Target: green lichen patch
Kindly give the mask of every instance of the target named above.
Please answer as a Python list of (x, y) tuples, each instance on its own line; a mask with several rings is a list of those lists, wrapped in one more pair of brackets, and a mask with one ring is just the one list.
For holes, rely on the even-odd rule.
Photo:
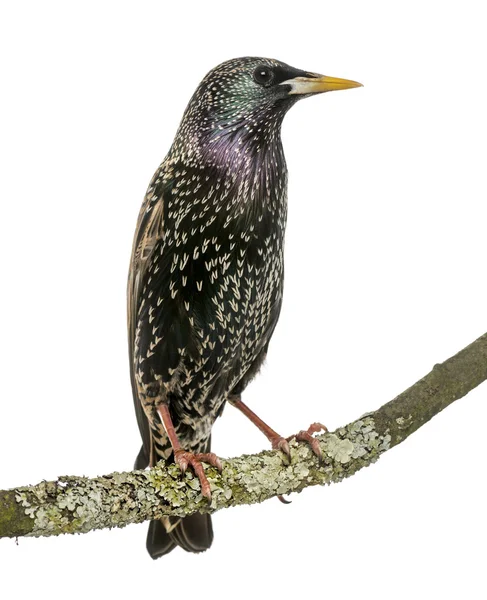
[(202, 497), (199, 481), (190, 470), (183, 475), (177, 466), (160, 462), (152, 470), (117, 473), (95, 479), (64, 477), (55, 482), (45, 482), (30, 488), (19, 488), (15, 493), (16, 505), (22, 507), (22, 514), (29, 524), (28, 535), (56, 535), (62, 533), (84, 532), (105, 527), (119, 527), (149, 519), (160, 518), (165, 515), (183, 516), (196, 511), (211, 512), (230, 506), (261, 502), (276, 495), (299, 492), (309, 485), (321, 485), (340, 480), (376, 460), (389, 447), (390, 435), (380, 436), (375, 429), (373, 417), (366, 416), (346, 427), (319, 437), (324, 459), (321, 463), (307, 443), (290, 442), (291, 461), (280, 452), (270, 451), (251, 456), (244, 456), (225, 461), (222, 475), (209, 466), (206, 470), (212, 494), (211, 505)]

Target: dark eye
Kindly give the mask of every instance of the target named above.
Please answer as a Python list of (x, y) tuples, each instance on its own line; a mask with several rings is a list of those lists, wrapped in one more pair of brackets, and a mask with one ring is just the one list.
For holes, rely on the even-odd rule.
[(260, 66), (255, 69), (253, 76), (255, 82), (261, 85), (267, 86), (271, 84), (274, 78), (273, 71), (269, 67), (265, 66)]

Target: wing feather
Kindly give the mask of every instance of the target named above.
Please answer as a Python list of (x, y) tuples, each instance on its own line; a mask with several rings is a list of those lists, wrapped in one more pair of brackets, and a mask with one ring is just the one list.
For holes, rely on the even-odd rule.
[(143, 280), (145, 274), (151, 263), (151, 256), (158, 241), (164, 236), (164, 200), (162, 192), (162, 185), (158, 185), (160, 180), (160, 175), (163, 170), (162, 164), (151, 182), (139, 213), (134, 239), (130, 264), (127, 292), (127, 313), (129, 352), (131, 380), (134, 404), (137, 420), (143, 443), (143, 448), (137, 459), (137, 468), (142, 468), (150, 464), (153, 450), (153, 443), (148, 421), (138, 396), (134, 365), (134, 347)]

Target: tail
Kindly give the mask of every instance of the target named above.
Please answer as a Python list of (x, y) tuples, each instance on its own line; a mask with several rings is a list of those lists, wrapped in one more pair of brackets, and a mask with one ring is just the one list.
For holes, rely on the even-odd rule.
[(148, 533), (146, 546), (151, 558), (156, 559), (167, 554), (177, 546), (179, 546), (188, 552), (199, 553), (205, 551), (211, 546), (213, 539), (213, 533), (211, 519), (211, 515), (196, 513), (183, 518), (168, 517), (160, 521), (151, 521)]
[[(150, 522), (146, 545), (148, 552), (153, 559), (157, 559), (171, 552), (177, 545), (189, 552), (199, 553), (209, 549), (213, 540), (212, 517), (208, 514), (195, 513), (184, 518), (174, 517), (166, 517), (160, 520)], [(142, 445), (135, 464), (135, 469), (145, 469), (149, 464), (149, 459)], [(207, 449), (201, 451), (209, 452), (211, 443), (208, 439)]]

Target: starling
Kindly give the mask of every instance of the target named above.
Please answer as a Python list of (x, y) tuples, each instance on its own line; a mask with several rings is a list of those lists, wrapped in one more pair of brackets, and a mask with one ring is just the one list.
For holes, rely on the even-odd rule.
[[(131, 377), (136, 414), (143, 444), (135, 463), (137, 470), (153, 465), (160, 459), (175, 461), (183, 471), (190, 465), (200, 482), (202, 496), (212, 497), (202, 462), (221, 468), (220, 460), (210, 451), (211, 427), (228, 401), (243, 412), (269, 439), (273, 447), (289, 454), (288, 443), (242, 403), (241, 395), (264, 361), (281, 310), (284, 268), (283, 257), (287, 207), (287, 173), (280, 132), (284, 115), (298, 99), (319, 93), (361, 86), (357, 82), (309, 73), (272, 59), (247, 57), (226, 61), (209, 72), (197, 88), (186, 109), (171, 148), (151, 180), (139, 214), (133, 245), (128, 284), (128, 327)], [(152, 558), (159, 558), (178, 545), (190, 552), (201, 552), (210, 547), (213, 537), (210, 515), (198, 513), (181, 519), (168, 518), (151, 522), (146, 546)], [(319, 447), (312, 434), (324, 427), (318, 423), (294, 437), (308, 442), (318, 455)]]

